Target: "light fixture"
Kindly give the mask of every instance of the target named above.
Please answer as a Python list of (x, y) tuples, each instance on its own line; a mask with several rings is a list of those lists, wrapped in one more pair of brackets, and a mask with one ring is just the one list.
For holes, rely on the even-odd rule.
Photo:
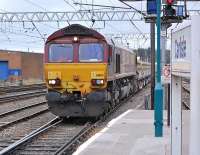
[(76, 36), (74, 36), (73, 41), (76, 42), (78, 41), (78, 37)]
[(50, 85), (54, 85), (57, 86), (61, 85), (61, 80), (57, 78), (58, 79), (52, 79), (48, 80), (48, 84)]
[(92, 79), (91, 81), (92, 85), (101, 86), (99, 85), (104, 85), (104, 80), (102, 79)]
[(50, 82), (48, 83), (54, 85), (56, 82), (56, 80), (51, 80), (47, 81)]

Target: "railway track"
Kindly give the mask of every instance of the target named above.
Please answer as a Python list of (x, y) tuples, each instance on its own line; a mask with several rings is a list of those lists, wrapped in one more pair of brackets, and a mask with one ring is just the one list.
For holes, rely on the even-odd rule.
[(60, 150), (66, 145), (66, 142), (71, 142), (74, 138), (76, 135), (80, 135), (90, 127), (89, 123), (85, 123), (81, 125), (73, 124), (67, 124), (63, 122), (63, 120), (57, 117), (52, 120), (43, 126), (37, 129), (21, 139), (17, 141), (1, 151), (0, 152), (1, 155), (6, 154), (35, 154), (39, 155), (52, 154), (59, 154)]
[(184, 86), (183, 87), (182, 86), (183, 90), (190, 94), (190, 92), (189, 88), (188, 88)]
[(64, 122), (63, 124), (63, 120), (57, 117), (48, 123), (32, 132), (26, 136), (0, 151), (0, 155), (7, 154), (35, 154), (39, 155), (50, 154), (58, 155), (65, 154), (72, 154), (81, 143), (82, 143), (90, 136), (94, 133), (94, 129), (96, 128), (117, 110), (121, 105), (125, 103), (133, 97), (133, 94), (126, 99), (120, 102), (118, 105), (105, 115), (101, 117), (98, 121), (94, 122), (89, 121), (84, 123), (80, 125), (69, 123), (71, 124)]
[(42, 89), (44, 90), (38, 90), (31, 92), (26, 92), (18, 94), (14, 94), (10, 95), (0, 96), (0, 103), (2, 103), (14, 101), (19, 100), (26, 99), (34, 97), (38, 97), (46, 94), (46, 90)]
[(190, 84), (188, 80), (184, 81), (182, 83), (182, 91), (183, 89), (182, 97), (183, 95), (182, 102), (183, 106), (186, 110), (190, 110)]
[(0, 131), (12, 125), (14, 125), (20, 122), (22, 122), (32, 118), (37, 117), (37, 116), (49, 111), (47, 106), (46, 102), (40, 102), (40, 103), (29, 105), (21, 108), (17, 108), (17, 109), (5, 112), (0, 114)]
[(28, 91), (33, 90), (46, 89), (46, 87), (44, 83), (41, 84), (34, 84), (30, 85), (16, 86), (1, 87), (0, 88), (0, 94), (10, 93), (22, 91)]
[(0, 118), (4, 117), (8, 115), (10, 115), (17, 112), (30, 108), (35, 107), (37, 106), (46, 104), (46, 102), (41, 102), (39, 103), (30, 105), (20, 108), (19, 108), (5, 112), (0, 114)]
[(186, 103), (188, 102), (182, 101), (183, 105), (184, 106), (186, 110), (190, 110), (190, 106)]

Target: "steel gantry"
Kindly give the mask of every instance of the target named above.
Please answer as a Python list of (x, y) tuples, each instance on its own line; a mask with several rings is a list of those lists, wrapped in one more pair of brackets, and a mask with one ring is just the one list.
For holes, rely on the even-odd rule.
[(105, 36), (107, 36), (109, 38), (117, 39), (117, 38), (121, 39), (126, 38), (127, 39), (140, 40), (144, 39), (145, 40), (150, 39), (150, 34), (148, 33), (106, 33)]
[[(52, 22), (77, 21), (92, 21), (90, 20), (99, 21), (139, 21), (144, 20), (144, 16), (136, 11), (132, 10), (123, 10), (119, 11), (112, 10), (114, 11), (89, 11), (61, 12), (6, 12), (0, 13), (0, 22)], [(188, 10), (188, 14), (191, 15), (198, 15), (200, 14), (200, 10)]]
[(75, 12), (12, 12), (0, 13), (0, 22), (55, 22), (60, 21), (58, 22), (67, 21), (89, 21), (93, 20), (98, 21), (131, 21), (129, 20), (135, 21), (139, 21), (143, 20), (143, 16), (137, 12), (135, 11), (91, 11), (93, 12), (87, 11), (79, 11)]

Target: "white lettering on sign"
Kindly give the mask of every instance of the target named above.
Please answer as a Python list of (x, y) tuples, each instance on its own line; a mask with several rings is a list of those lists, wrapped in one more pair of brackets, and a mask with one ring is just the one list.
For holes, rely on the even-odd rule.
[(191, 60), (191, 37), (191, 26), (186, 26), (186, 27), (176, 30), (172, 34), (172, 70), (172, 74), (177, 76), (188, 77), (190, 76)]
[(181, 58), (185, 58), (186, 56), (186, 40), (184, 39), (184, 35), (183, 37), (180, 37), (179, 40), (175, 40), (175, 58), (177, 59)]

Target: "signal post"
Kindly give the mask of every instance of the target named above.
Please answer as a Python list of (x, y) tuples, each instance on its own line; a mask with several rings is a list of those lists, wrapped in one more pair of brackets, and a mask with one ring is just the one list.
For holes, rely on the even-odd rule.
[[(176, 14), (176, 12), (175, 7), (180, 7), (175, 5), (173, 5), (177, 2), (173, 0), (167, 0), (162, 2), (162, 6), (160, 0), (147, 0), (147, 11), (148, 15), (145, 19), (147, 23), (155, 23), (156, 21), (157, 29), (157, 77), (156, 75), (157, 79), (155, 90), (155, 99), (154, 103), (155, 111), (155, 136), (158, 137), (162, 137), (163, 133), (163, 102), (164, 104), (163, 95), (164, 97), (163, 90), (163, 85), (161, 84), (161, 80), (162, 68), (164, 67), (165, 63), (165, 54), (166, 46), (167, 28), (171, 26), (171, 23), (178, 23), (182, 22), (183, 19), (186, 18), (183, 14), (183, 12), (178, 14)], [(163, 7), (163, 12), (161, 12), (161, 6)], [(168, 120), (170, 118), (168, 114)], [(167, 89), (164, 91), (167, 92)], [(167, 113), (170, 114), (169, 112)], [(169, 111), (169, 107), (168, 110)]]

